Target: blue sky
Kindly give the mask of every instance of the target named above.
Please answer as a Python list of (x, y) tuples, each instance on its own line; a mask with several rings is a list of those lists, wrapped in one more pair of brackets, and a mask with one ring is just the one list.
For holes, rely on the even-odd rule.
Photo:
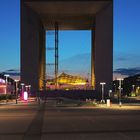
[(140, 1), (138, 0), (115, 0), (114, 13), (114, 68), (125, 68), (140, 67), (140, 62), (139, 64), (140, 56), (140, 43), (139, 39), (140, 35), (140, 26), (139, 28), (140, 22), (140, 10), (139, 5), (140, 7)]
[[(140, 62), (139, 64), (140, 56), (140, 26), (139, 28), (140, 22), (140, 10), (139, 6), (140, 4), (140, 0), (114, 0), (114, 69), (119, 68), (131, 68), (140, 67)], [(0, 18), (1, 16), (0, 23), (0, 71), (6, 70), (9, 69), (19, 69), (20, 67), (20, 9), (20, 5), (19, 0), (0, 0)], [(90, 32), (87, 31), (82, 33), (76, 32), (70, 31), (72, 32), (60, 32), (60, 55), (61, 59), (65, 59), (69, 57), (74, 56), (79, 54), (79, 48), (81, 54), (88, 53), (90, 53)], [(79, 38), (80, 36), (80, 40), (76, 41), (78, 36)], [(85, 52), (85, 47), (87, 48)]]
[[(91, 51), (91, 32), (90, 30), (86, 31), (88, 30), (82, 31), (77, 31), (79, 30), (73, 31), (68, 30), (66, 31), (59, 31), (59, 55), (61, 60), (60, 61), (71, 57), (76, 55), (81, 54), (90, 53)], [(54, 35), (48, 35), (48, 33), (46, 33), (46, 48), (50, 47), (54, 47), (55, 46), (54, 43)], [(52, 59), (54, 55), (53, 51), (48, 51), (47, 54), (47, 59), (49, 62), (53, 60)]]

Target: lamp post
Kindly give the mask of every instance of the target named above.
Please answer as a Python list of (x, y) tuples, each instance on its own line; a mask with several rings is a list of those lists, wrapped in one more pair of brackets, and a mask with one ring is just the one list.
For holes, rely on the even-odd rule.
[(18, 84), (19, 80), (15, 80), (15, 85), (16, 83), (15, 87), (16, 95), (16, 105), (18, 103), (17, 98), (18, 100), (18, 92), (17, 87), (18, 89)]
[(116, 84), (114, 82), (114, 89), (116, 95)]
[(103, 82), (100, 82), (102, 93), (102, 98), (101, 103), (105, 103), (104, 96), (104, 85), (107, 83)]
[(24, 90), (24, 83), (21, 83), (21, 88), (23, 92)]
[(7, 95), (8, 89), (7, 85), (8, 87), (8, 77), (11, 75), (6, 74), (4, 75), (6, 79), (5, 78), (6, 90), (6, 94), (5, 92), (6, 96), (6, 104), (8, 102)]
[(116, 79), (119, 81), (119, 105), (121, 106), (122, 105), (121, 101), (121, 97), (122, 85), (121, 87), (123, 79), (121, 78)]
[(30, 86), (26, 85), (25, 88), (28, 93), (28, 87)]
[(140, 92), (140, 87), (138, 86), (137, 88), (138, 92), (138, 96)]
[(132, 85), (132, 92), (136, 91), (135, 90), (135, 85)]
[(29, 96), (30, 98), (31, 90), (31, 85), (27, 86), (29, 87)]
[(24, 87), (24, 83), (21, 83), (21, 89), (22, 99), (23, 99)]
[(113, 90), (109, 90), (109, 95), (108, 95), (110, 99), (112, 91)]

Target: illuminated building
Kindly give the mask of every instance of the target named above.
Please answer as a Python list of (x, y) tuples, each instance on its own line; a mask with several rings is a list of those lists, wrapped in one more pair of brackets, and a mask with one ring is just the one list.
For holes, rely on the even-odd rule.
[(74, 76), (67, 74), (63, 72), (57, 79), (59, 84), (64, 84), (77, 85), (85, 85), (86, 83), (86, 79), (82, 78), (79, 76)]
[[(63, 72), (63, 73), (59, 75), (57, 79), (58, 83), (59, 87), (58, 85), (59, 89), (68, 88), (73, 89), (78, 88), (76, 89), (81, 89), (85, 88), (85, 85), (86, 87), (88, 81), (86, 81), (88, 80), (79, 76), (70, 75)], [(56, 88), (54, 87), (55, 81), (55, 79), (53, 79), (49, 80), (51, 79), (47, 80), (47, 84), (46, 86), (51, 89)]]

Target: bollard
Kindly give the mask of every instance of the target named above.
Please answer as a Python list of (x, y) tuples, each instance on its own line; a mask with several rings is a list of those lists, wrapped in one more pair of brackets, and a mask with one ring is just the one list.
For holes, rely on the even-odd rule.
[(119, 106), (121, 107), (122, 106), (122, 102), (119, 102)]
[(111, 106), (110, 101), (110, 99), (107, 99), (107, 107), (110, 107)]

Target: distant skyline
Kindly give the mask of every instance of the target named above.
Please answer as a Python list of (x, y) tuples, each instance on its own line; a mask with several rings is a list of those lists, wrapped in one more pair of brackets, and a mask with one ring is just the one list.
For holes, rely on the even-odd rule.
[[(140, 43), (139, 39), (140, 35), (140, 14), (139, 16), (140, 11), (139, 7), (140, 3), (140, 0), (114, 0), (114, 70), (122, 68), (123, 69), (132, 69), (139, 68), (140, 66), (139, 60), (140, 58)], [(19, 69), (20, 67), (20, 0), (1, 0), (0, 3), (0, 18), (1, 16), (0, 28), (0, 71), (4, 71), (10, 69)], [(60, 35), (60, 61), (62, 60), (69, 59), (69, 58), (74, 56), (83, 54), (90, 53), (91, 38), (90, 37), (90, 31), (81, 31), (76, 32), (72, 31), (68, 32), (69, 31), (62, 32), (61, 30)], [(81, 39), (77, 39), (77, 38), (77, 37)]]

